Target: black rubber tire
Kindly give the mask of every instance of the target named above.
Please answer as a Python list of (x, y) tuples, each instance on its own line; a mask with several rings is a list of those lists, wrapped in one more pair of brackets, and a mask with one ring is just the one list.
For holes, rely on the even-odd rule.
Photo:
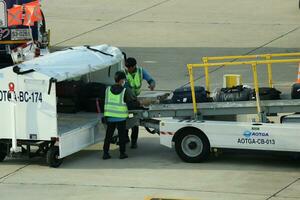
[(58, 159), (59, 153), (59, 147), (57, 146), (52, 146), (52, 148), (51, 146), (47, 152), (46, 157), (46, 161), (49, 166), (55, 168), (59, 167), (62, 164), (63, 160), (64, 159)]
[(0, 143), (0, 162), (2, 162), (5, 158), (7, 155), (7, 148), (6, 144)]
[[(175, 134), (179, 134), (175, 139), (175, 149), (178, 156), (184, 161), (190, 163), (198, 163), (207, 160), (210, 154), (210, 146), (209, 142), (207, 138), (201, 131), (194, 128), (187, 128), (182, 130)], [(193, 155), (187, 155), (189, 154), (185, 152), (187, 151), (191, 151)], [(187, 142), (190, 137), (190, 141), (193, 140), (195, 141), (188, 143)], [(198, 148), (200, 148), (198, 153), (197, 147)], [(196, 149), (196, 151), (193, 150)]]

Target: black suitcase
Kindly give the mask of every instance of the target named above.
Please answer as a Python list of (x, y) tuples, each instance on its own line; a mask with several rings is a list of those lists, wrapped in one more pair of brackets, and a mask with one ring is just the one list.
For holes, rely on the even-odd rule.
[(83, 81), (75, 81), (71, 80), (73, 81), (66, 81), (58, 82), (56, 85), (56, 96), (59, 97), (68, 98), (72, 97), (76, 97), (80, 96), (80, 94), (82, 90), (83, 85), (84, 85)]
[[(260, 89), (259, 87), (259, 92), (260, 100), (276, 100), (280, 99), (280, 94), (282, 93), (278, 90), (274, 88), (266, 87), (261, 87)], [(256, 99), (255, 92), (253, 94), (253, 99)]]
[(104, 99), (94, 98), (87, 98), (83, 103), (83, 107), (84, 111), (88, 112), (92, 112), (99, 113), (99, 112), (103, 113), (104, 111)]
[(214, 101), (219, 102), (223, 102), (240, 101), (248, 101), (252, 99), (252, 95), (253, 91), (251, 88), (244, 87), (243, 85), (238, 85), (240, 86), (236, 86), (229, 88), (222, 88), (217, 91), (214, 97)]
[(292, 99), (300, 99), (300, 83), (295, 83), (294, 85), (293, 83), (291, 94)]
[(79, 111), (80, 111), (80, 102), (78, 98), (74, 97), (69, 98), (59, 97), (57, 101), (57, 112), (62, 113), (75, 113)]
[(95, 82), (91, 82), (86, 84), (85, 84), (82, 89), (82, 93), (81, 93), (83, 97), (87, 97), (88, 98), (92, 97), (95, 98), (104, 99), (105, 97), (106, 85), (101, 83)]
[[(174, 90), (173, 94), (172, 99), (171, 98), (172, 103), (192, 103), (192, 97), (191, 88), (189, 87), (182, 87)], [(208, 93), (205, 89), (205, 88), (200, 86), (196, 86), (195, 89), (196, 101), (197, 103), (202, 102), (209, 102), (210, 100), (210, 98), (208, 98)]]

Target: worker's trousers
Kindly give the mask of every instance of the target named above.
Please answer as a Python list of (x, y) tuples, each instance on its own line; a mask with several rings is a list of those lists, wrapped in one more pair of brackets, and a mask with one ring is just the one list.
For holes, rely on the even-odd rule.
[[(139, 126), (135, 126), (131, 128), (131, 142), (132, 144), (136, 144), (137, 142), (139, 130)], [(126, 137), (129, 138), (129, 132), (128, 134), (129, 130), (127, 130), (127, 132)]]
[(107, 122), (107, 127), (106, 134), (104, 142), (104, 146), (103, 147), (104, 153), (108, 153), (108, 152), (110, 148), (111, 139), (112, 139), (115, 129), (117, 128), (118, 132), (119, 142), (119, 147), (120, 153), (125, 153), (126, 149), (126, 120), (118, 122)]

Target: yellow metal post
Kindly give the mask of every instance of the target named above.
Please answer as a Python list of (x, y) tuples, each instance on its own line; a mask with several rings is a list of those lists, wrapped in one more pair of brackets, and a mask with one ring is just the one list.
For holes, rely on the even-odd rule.
[[(206, 88), (207, 91), (210, 92), (210, 86), (209, 71), (209, 66), (207, 65), (205, 65), (204, 69), (205, 71)], [(202, 60), (204, 64), (209, 64), (208, 63), (208, 61), (207, 57), (203, 57)], [(207, 93), (209, 94), (211, 93)]]
[(252, 64), (253, 78), (255, 91), (256, 99), (256, 104), (257, 108), (258, 116), (260, 122), (262, 121), (261, 110), (260, 102), (259, 91), (259, 86), (257, 72), (257, 64), (255, 63)]
[(193, 110), (195, 119), (197, 116), (197, 106), (196, 102), (195, 89), (194, 81), (193, 70), (193, 65), (189, 64), (187, 66), (189, 74), (190, 81), (190, 85), (192, 94)]
[[(272, 68), (272, 64), (270, 63), (267, 64), (268, 78), (268, 83), (270, 88), (273, 88), (273, 83)], [(271, 55), (267, 55), (266, 58), (268, 60), (270, 60), (272, 58)]]

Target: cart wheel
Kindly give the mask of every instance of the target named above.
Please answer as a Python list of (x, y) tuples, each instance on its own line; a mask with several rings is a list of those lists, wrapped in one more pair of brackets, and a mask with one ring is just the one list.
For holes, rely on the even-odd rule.
[(0, 143), (0, 162), (2, 162), (5, 158), (7, 155), (7, 151), (5, 150), (7, 150), (6, 146), (7, 148), (6, 144)]
[(47, 152), (46, 158), (47, 164), (51, 167), (57, 168), (58, 167), (62, 164), (63, 159), (59, 159), (58, 156), (59, 158), (59, 147), (57, 146), (52, 146), (52, 148), (51, 146)]
[(208, 140), (204, 134), (198, 130), (193, 128), (187, 128), (177, 133), (178, 135), (175, 140), (175, 148), (176, 152), (181, 159), (186, 162), (193, 163), (195, 163), (204, 161), (208, 158), (210, 150), (210, 145)]

